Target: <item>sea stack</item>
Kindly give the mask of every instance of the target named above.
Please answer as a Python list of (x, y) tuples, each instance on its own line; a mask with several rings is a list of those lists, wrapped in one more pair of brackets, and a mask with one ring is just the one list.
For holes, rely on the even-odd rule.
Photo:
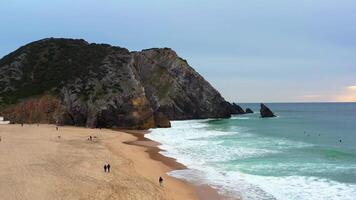
[(238, 105), (236, 103), (232, 103), (232, 109), (231, 114), (245, 114), (245, 111)]
[(263, 103), (259, 104), (261, 105), (260, 112), (262, 118), (275, 117), (276, 117), (272, 111), (265, 105)]
[(245, 112), (246, 113), (255, 113), (249, 108), (247, 108)]

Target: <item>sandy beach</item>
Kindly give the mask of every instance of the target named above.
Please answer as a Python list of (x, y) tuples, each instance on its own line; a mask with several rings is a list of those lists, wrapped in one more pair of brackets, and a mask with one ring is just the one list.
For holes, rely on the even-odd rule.
[[(58, 132), (54, 125), (17, 125), (0, 125), (0, 132), (1, 140), (0, 145), (0, 195), (2, 199), (13, 200), (11, 199), (21, 200), (34, 199), (38, 200), (59, 199), (167, 199), (177, 200), (184, 199), (220, 199), (216, 191), (206, 186), (196, 187), (185, 182), (166, 175), (168, 171), (185, 167), (170, 159), (159, 155), (155, 142), (140, 140), (140, 133), (132, 134), (106, 129), (91, 129), (75, 127), (59, 127)], [(111, 168), (111, 173), (104, 173), (103, 165), (110, 162)], [(164, 187), (159, 186), (158, 179), (161, 175), (164, 179)], [(91, 141), (87, 140), (89, 136), (97, 137)]]

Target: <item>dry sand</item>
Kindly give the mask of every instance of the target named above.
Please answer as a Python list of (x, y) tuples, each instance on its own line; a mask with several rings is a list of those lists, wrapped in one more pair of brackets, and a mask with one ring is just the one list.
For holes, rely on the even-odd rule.
[[(197, 188), (185, 182), (166, 175), (171, 169), (185, 168), (171, 159), (159, 156), (155, 142), (137, 140), (137, 135), (105, 129), (90, 129), (74, 127), (60, 127), (57, 132), (54, 125), (40, 125), (0, 125), (0, 135), (2, 139), (0, 143), (0, 199), (9, 200), (41, 200), (72, 199), (94, 200), (129, 199), (151, 200), (164, 199), (180, 200), (201, 199), (220, 199), (215, 190), (205, 186)], [(111, 173), (104, 173), (103, 167), (104, 163), (111, 163)], [(164, 187), (160, 187), (158, 183), (159, 175), (165, 179)], [(92, 141), (87, 140), (90, 135), (98, 137)], [(137, 145), (128, 145), (135, 142)]]

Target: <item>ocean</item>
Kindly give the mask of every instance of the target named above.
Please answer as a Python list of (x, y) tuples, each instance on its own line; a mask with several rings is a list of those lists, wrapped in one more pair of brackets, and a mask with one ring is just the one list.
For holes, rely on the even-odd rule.
[(169, 175), (198, 184), (208, 184), (217, 189), (222, 194), (249, 200), (352, 200), (356, 200), (356, 103), (271, 103), (266, 105), (273, 110), (278, 117), (274, 118), (260, 118), (259, 111), (259, 104), (239, 104), (244, 108), (250, 107), (256, 113), (241, 115), (236, 115), (228, 119), (215, 119), (176, 121), (172, 121), (172, 128), (164, 129), (152, 129), (145, 137), (160, 142), (161, 154), (170, 157), (176, 158), (178, 162), (185, 164), (189, 169), (172, 171)]

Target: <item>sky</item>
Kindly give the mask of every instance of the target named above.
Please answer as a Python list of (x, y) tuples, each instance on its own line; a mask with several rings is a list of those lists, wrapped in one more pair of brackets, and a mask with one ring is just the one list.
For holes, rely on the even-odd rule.
[(237, 102), (293, 102), (356, 101), (356, 0), (203, 0), (45, 0), (0, 0), (0, 58), (21, 46), (33, 41), (50, 37), (81, 38), (90, 42), (105, 43), (128, 48), (130, 50), (138, 50), (155, 47), (171, 47), (218, 90), (227, 100)]

